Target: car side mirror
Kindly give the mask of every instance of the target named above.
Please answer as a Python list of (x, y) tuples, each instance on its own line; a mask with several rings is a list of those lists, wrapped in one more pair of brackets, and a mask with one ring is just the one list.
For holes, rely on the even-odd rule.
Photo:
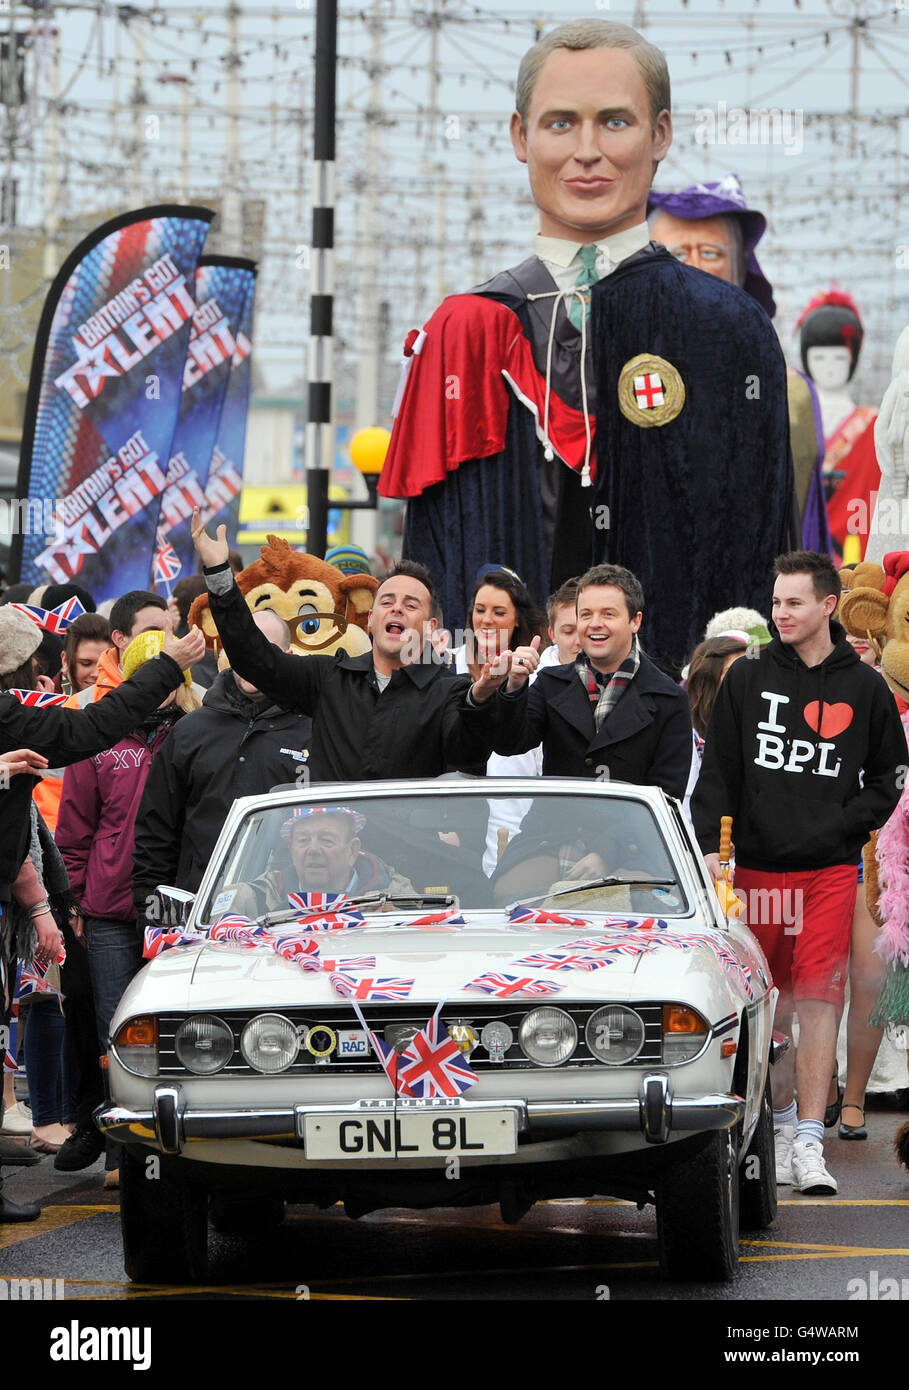
[(166, 927), (177, 927), (185, 924), (196, 895), (173, 886), (158, 885), (151, 896), (147, 917), (158, 925)]

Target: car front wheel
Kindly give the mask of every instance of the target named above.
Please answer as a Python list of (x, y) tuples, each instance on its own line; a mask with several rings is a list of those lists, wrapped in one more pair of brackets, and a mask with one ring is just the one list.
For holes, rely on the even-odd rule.
[(656, 1189), (657, 1221), (661, 1272), (667, 1280), (730, 1280), (737, 1270), (739, 1229), (739, 1187), (734, 1128), (712, 1133), (706, 1147), (678, 1163), (660, 1179)]
[(770, 1079), (768, 1075), (762, 1099), (760, 1114), (745, 1158), (739, 1170), (741, 1210), (741, 1226), (747, 1230), (761, 1230), (771, 1226), (777, 1214), (778, 1196), (777, 1192), (773, 1117)]
[(206, 1191), (177, 1181), (166, 1173), (159, 1155), (144, 1151), (134, 1152), (124, 1148), (120, 1165), (120, 1208), (124, 1263), (127, 1275), (135, 1282), (176, 1284), (199, 1282), (207, 1275), (208, 1203)]

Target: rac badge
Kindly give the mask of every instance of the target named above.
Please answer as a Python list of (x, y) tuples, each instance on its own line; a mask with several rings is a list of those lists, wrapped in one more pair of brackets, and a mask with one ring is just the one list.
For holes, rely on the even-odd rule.
[(631, 358), (621, 369), (618, 384), (618, 399), (621, 412), (631, 422), (645, 428), (664, 425), (678, 416), (685, 404), (685, 388), (679, 371), (664, 358), (646, 353)]

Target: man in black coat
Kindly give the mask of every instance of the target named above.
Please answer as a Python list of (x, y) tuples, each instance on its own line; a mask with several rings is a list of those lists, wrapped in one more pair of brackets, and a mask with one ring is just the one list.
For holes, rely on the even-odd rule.
[[(235, 798), (262, 793), (281, 783), (308, 782), (312, 726), (310, 717), (282, 709), (231, 670), (220, 672), (192, 718), (179, 721), (151, 767), (136, 822), (133, 885), (140, 931), (150, 895), (160, 883), (192, 891), (197, 889), (229, 809)], [(278, 651), (288, 652), (291, 638), (286, 623), (272, 610), (262, 610), (252, 620)]]
[(682, 799), (685, 793), (692, 757), (692, 735), (688, 701), (682, 690), (641, 652), (636, 636), (642, 620), (644, 595), (636, 576), (619, 565), (598, 565), (587, 571), (579, 581), (577, 597), (578, 628), (581, 650), (575, 663), (542, 669), (529, 689), (527, 680), (540, 659), (535, 647), (518, 648), (512, 655), (509, 680), (497, 698), (500, 707), (495, 752), (511, 756), (543, 744), (543, 775), (616, 780), (659, 786), (669, 795)]
[(313, 716), (313, 746), (310, 762), (312, 781), (437, 777), (452, 767), (460, 769), (485, 764), (492, 750), (496, 717), (493, 697), (501, 681), (498, 662), (487, 664), (478, 682), (451, 676), (435, 658), (428, 638), (437, 626), (437, 600), (432, 579), (420, 564), (401, 562), (378, 588), (368, 620), (373, 650), (353, 657), (342, 651), (332, 657), (315, 655), (302, 659), (278, 652), (256, 629), (249, 608), (230, 571), (225, 526), (219, 526), (216, 540), (206, 534), (197, 509), (193, 515), (192, 532), (211, 596), (211, 611), (232, 667), (283, 708)]

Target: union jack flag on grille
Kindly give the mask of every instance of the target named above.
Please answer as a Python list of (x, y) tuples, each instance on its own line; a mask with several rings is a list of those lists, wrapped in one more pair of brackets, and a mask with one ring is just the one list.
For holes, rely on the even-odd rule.
[(536, 980), (528, 976), (518, 976), (500, 973), (491, 972), (482, 975), (468, 983), (462, 988), (478, 990), (498, 998), (506, 998), (518, 995), (544, 997), (556, 994), (564, 987), (565, 981)]
[(23, 706), (39, 708), (64, 704), (69, 697), (64, 694), (34, 690), (26, 690), (14, 688), (6, 692), (16, 698)]
[(582, 917), (570, 916), (533, 907), (519, 907), (512, 908), (508, 921), (513, 924), (534, 925), (571, 926), (584, 926), (589, 925), (588, 919)]
[(351, 1003), (362, 1028), (368, 1035), (374, 1050), (394, 1090), (398, 1094), (398, 1079), (397, 1072), (399, 1055), (393, 1045), (386, 1043), (379, 1035), (369, 1028), (358, 1002), (355, 998), (351, 998)]
[(526, 956), (513, 963), (515, 966), (534, 969), (592, 971), (610, 964), (610, 960), (602, 955), (588, 955), (557, 952), (542, 952)]
[(414, 984), (414, 979), (387, 977), (367, 977), (358, 980), (352, 975), (338, 973), (331, 976), (331, 983), (336, 992), (343, 997), (360, 1001), (390, 1002), (407, 999)]
[(17, 603), (11, 606), (21, 612), (46, 631), (57, 634), (65, 632), (73, 621), (84, 614), (86, 610), (77, 597), (73, 596), (62, 603), (52, 610), (47, 610), (39, 606)]
[(155, 555), (154, 566), (154, 583), (169, 583), (176, 578), (182, 568), (182, 564), (173, 548), (170, 544), (165, 543), (159, 547)]
[(461, 1053), (456, 1042), (440, 1022), (441, 1002), (425, 1027), (411, 1041), (397, 1058), (397, 1087), (399, 1094), (417, 1098), (456, 1097), (474, 1085), (478, 1078)]

